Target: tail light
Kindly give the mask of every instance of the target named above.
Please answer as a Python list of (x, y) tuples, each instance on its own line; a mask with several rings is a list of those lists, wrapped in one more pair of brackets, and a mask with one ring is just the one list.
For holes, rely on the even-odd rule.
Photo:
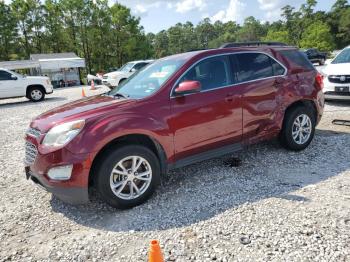
[(317, 74), (315, 78), (317, 84), (320, 89), (323, 89), (324, 88), (324, 84), (323, 79), (324, 81), (324, 76), (322, 74), (318, 73)]

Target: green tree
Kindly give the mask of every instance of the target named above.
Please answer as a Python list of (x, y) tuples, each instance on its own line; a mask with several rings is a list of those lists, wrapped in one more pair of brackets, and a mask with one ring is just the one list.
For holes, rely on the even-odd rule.
[(25, 53), (23, 54), (28, 58), (31, 53), (42, 52), (42, 28), (44, 24), (43, 15), (43, 9), (41, 4), (39, 0), (14, 0), (11, 4), (12, 9), (14, 18), (17, 21), (19, 30), (23, 37), (22, 41)]
[(8, 60), (10, 59), (10, 55), (15, 51), (15, 41), (18, 36), (17, 35), (17, 24), (15, 19), (13, 19), (13, 14), (11, 8), (3, 2), (0, 2), (0, 60)]
[(302, 41), (301, 39), (300, 46), (303, 48), (316, 48), (322, 51), (329, 51), (333, 50), (334, 47), (333, 40), (329, 25), (327, 23), (320, 21), (318, 21), (314, 23), (307, 27), (303, 34)]
[(246, 18), (242, 27), (238, 30), (237, 35), (237, 40), (242, 42), (249, 41), (259, 41), (266, 33), (264, 26), (260, 23), (260, 21), (251, 16), (247, 18)]
[(266, 36), (262, 38), (265, 41), (273, 41), (285, 43), (290, 43), (289, 34), (287, 30), (279, 30), (269, 29)]
[(343, 47), (350, 44), (350, 9), (349, 7), (344, 10), (343, 10), (341, 14), (341, 18), (339, 20), (338, 32), (337, 37), (341, 42), (343, 46), (341, 47)]
[(169, 38), (167, 32), (168, 31), (163, 30), (156, 34), (155, 36), (153, 45), (154, 49), (155, 57), (158, 58), (166, 56), (170, 54), (169, 47)]

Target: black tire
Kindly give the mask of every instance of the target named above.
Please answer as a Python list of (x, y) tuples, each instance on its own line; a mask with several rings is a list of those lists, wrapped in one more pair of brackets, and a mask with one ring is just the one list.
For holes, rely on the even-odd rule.
[[(304, 106), (299, 106), (287, 111), (283, 124), (282, 130), (281, 130), (279, 138), (281, 145), (287, 149), (295, 151), (299, 151), (303, 150), (308, 147), (311, 142), (313, 139), (315, 133), (315, 129), (316, 123), (315, 115), (312, 109), (309, 108)], [(300, 144), (295, 141), (292, 134), (293, 130), (293, 127), (295, 120), (303, 114), (308, 116), (311, 121), (311, 132), (309, 137), (304, 143)]]
[(34, 87), (30, 87), (27, 92), (27, 98), (33, 102), (39, 102), (44, 100), (45, 98), (45, 92), (43, 88), (39, 86), (32, 86)]
[[(159, 161), (155, 154), (150, 150), (144, 146), (132, 145), (126, 145), (128, 146), (123, 146), (113, 151), (110, 151), (103, 156), (100, 164), (96, 170), (96, 187), (97, 191), (103, 200), (108, 204), (113, 207), (121, 209), (125, 209), (134, 207), (143, 203), (153, 194), (160, 180), (160, 168)], [(113, 192), (110, 185), (111, 173), (114, 168), (118, 163), (120, 161), (130, 156), (136, 156), (144, 158), (149, 164), (151, 168), (152, 176), (148, 187), (141, 195), (136, 198), (127, 200), (119, 197), (115, 194)], [(128, 189), (127, 186), (124, 188)]]

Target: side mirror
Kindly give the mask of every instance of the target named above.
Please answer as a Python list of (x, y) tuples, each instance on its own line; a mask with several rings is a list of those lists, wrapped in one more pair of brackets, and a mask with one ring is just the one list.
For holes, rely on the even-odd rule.
[(196, 93), (201, 91), (201, 83), (198, 81), (187, 81), (180, 83), (178, 87), (175, 89), (175, 93), (178, 95), (183, 95), (192, 93)]
[(129, 71), (131, 72), (135, 72), (138, 71), (134, 68), (133, 68)]
[(17, 80), (18, 79), (17, 76), (11, 75), (11, 80)]

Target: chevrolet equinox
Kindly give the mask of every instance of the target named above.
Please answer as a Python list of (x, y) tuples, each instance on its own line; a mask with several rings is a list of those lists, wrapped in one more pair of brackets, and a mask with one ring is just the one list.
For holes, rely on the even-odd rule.
[(131, 77), (120, 86), (104, 94), (72, 102), (51, 110), (40, 115), (31, 122), (26, 134), (25, 153), (26, 177), (66, 202), (74, 204), (86, 203), (89, 198), (89, 189), (94, 187), (103, 200), (111, 206), (119, 208), (128, 208), (141, 204), (151, 196), (160, 182), (161, 175), (170, 170), (237, 151), (248, 145), (273, 138), (278, 137), (281, 145), (290, 150), (299, 151), (305, 149), (313, 139), (316, 126), (320, 120), (324, 108), (323, 79), (303, 53), (296, 48), (276, 43), (259, 43), (254, 45), (232, 44), (225, 45), (217, 49), (194, 51), (162, 58), (149, 65)]

